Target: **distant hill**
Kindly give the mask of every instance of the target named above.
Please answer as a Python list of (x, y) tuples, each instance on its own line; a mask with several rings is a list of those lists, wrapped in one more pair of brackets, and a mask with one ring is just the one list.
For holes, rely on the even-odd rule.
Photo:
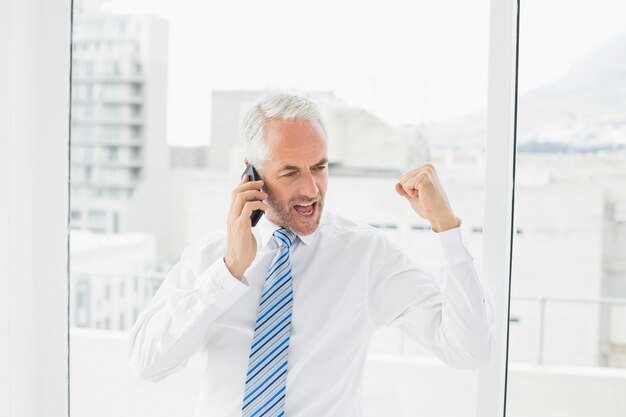
[[(626, 34), (622, 34), (593, 50), (574, 63), (566, 75), (555, 82), (528, 92), (520, 97), (518, 109), (518, 150), (524, 152), (577, 152), (626, 151)], [(484, 111), (463, 117), (429, 125), (425, 128), (424, 135), (433, 147), (465, 149), (483, 148), (485, 143), (486, 115)]]

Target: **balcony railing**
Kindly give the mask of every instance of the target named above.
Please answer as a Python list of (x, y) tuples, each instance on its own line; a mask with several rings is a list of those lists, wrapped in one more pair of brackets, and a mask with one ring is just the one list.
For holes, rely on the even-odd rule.
[[(143, 381), (132, 373), (126, 359), (127, 333), (121, 332), (70, 328), (70, 415), (78, 417), (145, 416), (156, 417), (191, 416), (198, 392), (198, 383), (202, 377), (203, 362), (198, 355), (192, 357), (184, 368), (156, 383)], [(367, 359), (364, 380), (364, 407), (366, 416), (393, 416), (402, 417), (425, 416), (440, 417), (475, 416), (475, 396), (478, 378), (475, 370), (449, 368), (433, 357), (405, 356), (371, 353)], [(547, 367), (528, 364), (510, 363), (508, 370), (508, 382), (509, 414), (524, 417), (563, 415), (570, 417), (583, 417), (598, 416), (615, 417), (623, 415), (624, 405), (622, 393), (626, 392), (626, 369), (566, 367)], [(576, 391), (585, 395), (572, 395)]]
[[(609, 297), (595, 298), (579, 298), (532, 296), (511, 296), (512, 306), (519, 302), (531, 302), (537, 304), (538, 318), (530, 318), (529, 308), (525, 310), (526, 316), (522, 316), (530, 325), (534, 335), (528, 336), (527, 344), (536, 345), (536, 352), (534, 361), (527, 358), (521, 360), (513, 355), (512, 360), (540, 365), (546, 365), (546, 359), (546, 336), (549, 305), (561, 305), (567, 303), (579, 306), (585, 305), (603, 307), (624, 308), (623, 312), (626, 316), (626, 298), (613, 298)], [(138, 273), (132, 272), (101, 272), (72, 270), (72, 283), (78, 279), (90, 281), (92, 288), (92, 294), (102, 294), (104, 285), (111, 285), (112, 279), (119, 283), (123, 281), (126, 288), (130, 288), (130, 280), (137, 278), (141, 280), (141, 297), (128, 297), (124, 300), (108, 301), (110, 308), (122, 309), (126, 311), (136, 308), (140, 311), (145, 308), (165, 277), (165, 273), (145, 272)], [(403, 356), (430, 356), (430, 354), (402, 332), (394, 328), (387, 328), (378, 332), (372, 344), (372, 351), (387, 354), (391, 354)], [(620, 349), (616, 349), (611, 360), (606, 359), (612, 352), (603, 352), (604, 360), (600, 354), (600, 359), (593, 363), (585, 362), (587, 366), (621, 367), (626, 368)], [(603, 334), (604, 340), (596, 340), (589, 343), (600, 348), (603, 343), (611, 345), (611, 334), (599, 332), (595, 336)], [(597, 315), (601, 319), (610, 321), (611, 314), (619, 315), (623, 311), (614, 311), (608, 310), (603, 316)], [(519, 318), (511, 317), (511, 327), (519, 323)], [(558, 357), (559, 349), (553, 349), (551, 357)], [(89, 300), (93, 302), (100, 302), (106, 310), (107, 301)], [(113, 328), (113, 330), (127, 331), (132, 322), (125, 328)], [(620, 340), (612, 342), (615, 347), (621, 345)], [(110, 315), (115, 316), (119, 312), (111, 310)], [(560, 365), (574, 365), (574, 363), (564, 363), (560, 361)], [(568, 323), (571, 328), (577, 323)], [(95, 327), (91, 325), (84, 325), (80, 327)], [(124, 303), (134, 303), (131, 307)], [(592, 334), (584, 337), (596, 337)], [(118, 294), (114, 289), (111, 294)], [(73, 319), (76, 315), (70, 314)], [(593, 352), (588, 355), (593, 356)]]

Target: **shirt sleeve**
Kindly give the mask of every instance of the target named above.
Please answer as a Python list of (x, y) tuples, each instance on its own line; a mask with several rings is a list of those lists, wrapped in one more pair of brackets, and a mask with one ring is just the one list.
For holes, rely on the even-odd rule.
[(221, 256), (199, 274), (194, 274), (194, 264), (197, 265), (197, 256), (193, 246), (184, 250), (181, 258), (170, 271), (145, 310), (140, 315), (130, 330), (127, 346), (127, 359), (134, 373), (143, 379), (157, 381), (185, 367), (192, 355), (199, 350), (212, 324), (220, 315), (234, 304), (249, 288), (246, 284), (231, 275)]
[(420, 268), (401, 247), (386, 236), (381, 235), (376, 250), (377, 254), (372, 259), (370, 279), (368, 287), (368, 307), (373, 327), (392, 326), (398, 327), (410, 337), (432, 352), (447, 365), (459, 368), (476, 368), (488, 364), (493, 358), (495, 350), (493, 299), (488, 287), (482, 282), (475, 268), (472, 256), (464, 244), (460, 227), (435, 234), (441, 246), (444, 263), (444, 272), (439, 278)]

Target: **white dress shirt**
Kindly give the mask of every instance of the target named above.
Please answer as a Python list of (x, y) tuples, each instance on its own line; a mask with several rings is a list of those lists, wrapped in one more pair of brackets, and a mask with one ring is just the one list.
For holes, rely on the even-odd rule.
[[(324, 210), (317, 231), (296, 240), (290, 254), (293, 282), (293, 305), (286, 385), (285, 412), (286, 417), (354, 417), (363, 415), (363, 373), (371, 337), (377, 328), (388, 325), (397, 326), (449, 366), (474, 369), (490, 362), (495, 351), (492, 295), (476, 273), (472, 258), (463, 241), (460, 227), (434, 234), (441, 244), (446, 272), (438, 278), (420, 268), (401, 247), (381, 232), (368, 225), (356, 223)], [(226, 233), (213, 234), (186, 249), (130, 331), (128, 343), (128, 360), (134, 372), (144, 379), (157, 381), (186, 366), (191, 356), (199, 352), (205, 360), (194, 417), (230, 417), (241, 416), (249, 354), (258, 304), (267, 272), (277, 250), (272, 234), (278, 227), (263, 216), (253, 231), (257, 241), (257, 255), (241, 281), (232, 276), (222, 260), (226, 250)]]

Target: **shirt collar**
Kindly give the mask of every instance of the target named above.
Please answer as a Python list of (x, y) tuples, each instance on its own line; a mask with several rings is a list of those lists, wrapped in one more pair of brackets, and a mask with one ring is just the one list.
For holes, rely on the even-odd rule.
[[(257, 229), (257, 235), (264, 249), (272, 238), (275, 231), (281, 227), (269, 220), (266, 215), (263, 215), (254, 229)], [(325, 222), (326, 216), (326, 210), (322, 210), (319, 226), (312, 234), (304, 235), (296, 234), (303, 243), (307, 246), (311, 244), (319, 232), (320, 229)]]

